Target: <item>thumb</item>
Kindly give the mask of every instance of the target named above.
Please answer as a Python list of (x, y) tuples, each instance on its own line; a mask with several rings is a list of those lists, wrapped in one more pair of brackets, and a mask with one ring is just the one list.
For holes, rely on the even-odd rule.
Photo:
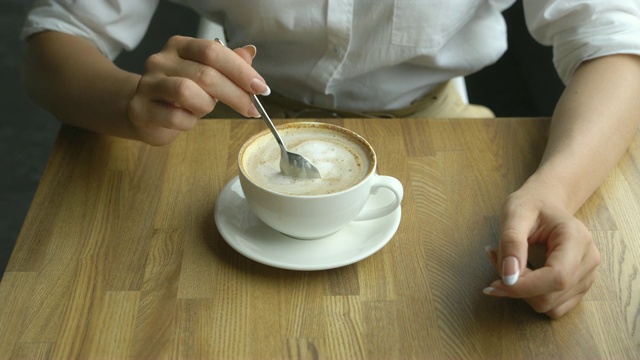
[(498, 251), (498, 270), (502, 278), (503, 283), (508, 286), (516, 284), (520, 276), (524, 271), (526, 267), (528, 246), (528, 239), (533, 230), (536, 225), (538, 216), (537, 211), (523, 209), (522, 207), (518, 207), (517, 211), (511, 211), (507, 205), (503, 214), (501, 225), (500, 241)]
[(257, 52), (257, 48), (253, 45), (247, 45), (245, 46), (240, 48), (234, 49), (234, 52), (240, 56), (246, 62), (250, 65), (251, 65), (253, 60), (255, 57)]

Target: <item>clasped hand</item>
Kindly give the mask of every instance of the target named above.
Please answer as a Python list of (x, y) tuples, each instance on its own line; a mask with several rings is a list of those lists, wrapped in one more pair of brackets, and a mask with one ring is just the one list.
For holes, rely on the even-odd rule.
[[(583, 223), (562, 208), (539, 199), (523, 190), (519, 190), (509, 196), (503, 207), (501, 222), (501, 237), (498, 249), (487, 248), (487, 255), (503, 279), (494, 282), (483, 290), (486, 294), (499, 297), (523, 298), (534, 310), (555, 319), (566, 314), (578, 304), (595, 281), (595, 271), (600, 261), (600, 255), (592, 240), (592, 236)], [(529, 244), (546, 246), (546, 262), (540, 268), (534, 269), (526, 268)]]

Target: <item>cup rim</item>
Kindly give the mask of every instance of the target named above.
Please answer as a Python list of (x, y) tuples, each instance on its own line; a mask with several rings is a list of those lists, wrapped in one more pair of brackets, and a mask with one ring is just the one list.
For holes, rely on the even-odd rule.
[(237, 161), (238, 170), (244, 178), (255, 186), (266, 192), (286, 197), (295, 198), (319, 198), (335, 196), (351, 190), (359, 186), (372, 177), (376, 173), (377, 163), (377, 156), (371, 144), (363, 137), (354, 131), (342, 126), (329, 123), (306, 121), (301, 122), (297, 121), (295, 122), (289, 122), (281, 124), (275, 126), (278, 131), (298, 126), (322, 128), (327, 128), (348, 134), (354, 138), (363, 145), (370, 155), (371, 165), (365, 176), (357, 183), (345, 189), (339, 191), (326, 194), (313, 194), (299, 195), (289, 194), (268, 189), (258, 184), (245, 173), (241, 160), (243, 154), (250, 145), (257, 139), (266, 134), (272, 136), (271, 131), (267, 128), (255, 134), (245, 141), (238, 152)]

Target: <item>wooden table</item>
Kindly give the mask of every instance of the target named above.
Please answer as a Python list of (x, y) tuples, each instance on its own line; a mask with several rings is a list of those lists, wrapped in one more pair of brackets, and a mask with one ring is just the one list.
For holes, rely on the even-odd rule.
[(265, 127), (260, 120), (206, 120), (167, 147), (153, 147), (131, 141), (102, 136), (67, 127), (62, 128), (0, 286), (0, 358), (327, 358), (574, 358), (597, 357), (640, 358), (640, 141), (635, 141), (616, 169), (577, 215), (590, 229), (603, 256), (596, 283), (578, 308), (556, 322), (534, 312), (523, 301), (488, 297), (481, 290), (498, 276), (484, 255), (484, 246), (497, 244), (500, 205), (507, 194), (516, 189), (536, 167), (545, 145), (548, 119), (463, 120), (332, 120), (365, 136), (378, 151), (380, 172), (400, 178), (405, 188), (401, 223), (395, 236), (382, 250), (356, 264), (330, 270), (305, 272), (273, 268), (251, 260), (233, 250), (218, 233), (214, 222), (214, 203), (224, 185), (236, 175), (236, 153), (244, 140)]

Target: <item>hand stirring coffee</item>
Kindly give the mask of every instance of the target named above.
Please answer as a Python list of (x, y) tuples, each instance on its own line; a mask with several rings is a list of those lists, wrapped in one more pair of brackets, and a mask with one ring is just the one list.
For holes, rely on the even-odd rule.
[[(280, 168), (283, 174), (289, 176), (298, 178), (317, 179), (321, 178), (319, 171), (309, 160), (298, 154), (288, 151), (275, 127), (273, 123), (255, 94), (251, 94), (251, 100), (275, 138), (281, 150)], [(224, 46), (226, 45), (218, 38), (213, 40)]]

